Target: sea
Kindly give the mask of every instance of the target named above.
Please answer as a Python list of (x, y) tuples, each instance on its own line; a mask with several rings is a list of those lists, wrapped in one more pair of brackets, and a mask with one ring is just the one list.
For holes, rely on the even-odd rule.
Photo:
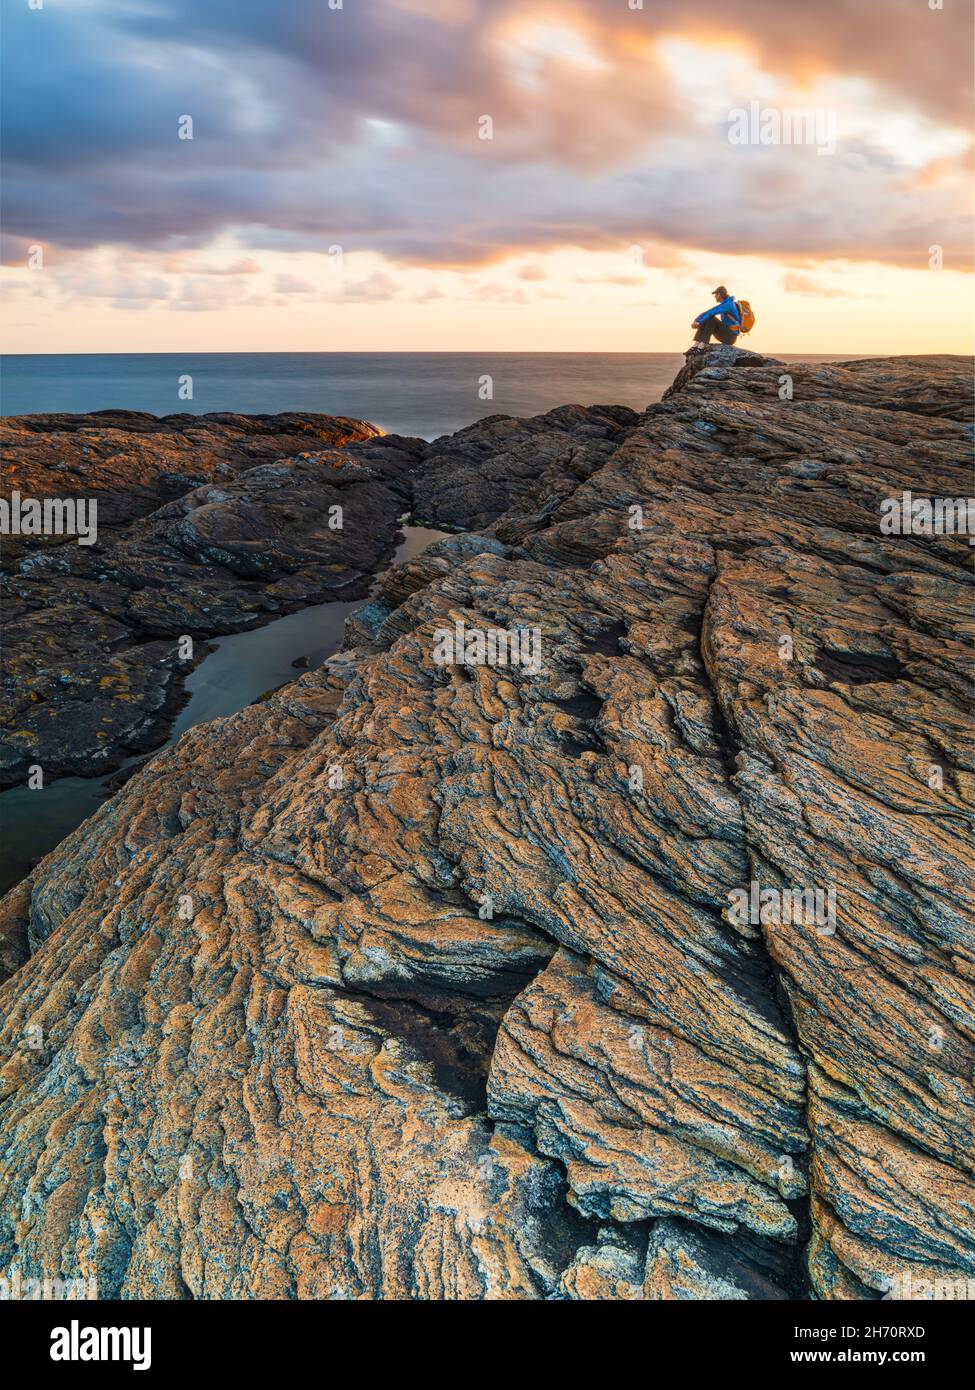
[[(256, 414), (294, 411), (344, 415), (369, 421), (385, 431), (434, 439), (496, 413), (530, 417), (564, 404), (623, 404), (640, 411), (659, 399), (684, 362), (682, 353), (255, 353), (189, 354), (8, 355), (0, 365), (0, 414), (77, 413), (119, 408), (155, 414), (225, 412)], [(369, 599), (315, 605), (252, 630), (214, 640), (211, 652), (186, 680), (187, 699), (163, 748), (196, 724), (231, 714), (300, 673), (296, 660), (313, 668), (341, 647), (346, 618)], [(18, 785), (0, 793), (0, 894), (8, 889), (111, 796), (110, 775), (99, 778), (66, 777), (37, 788)], [(420, 553), (444, 533), (404, 524), (394, 564)], [(786, 357), (780, 360), (839, 360)]]
[[(305, 352), (299, 353), (220, 353), (8, 355), (0, 364), (0, 413), (7, 415), (128, 409), (155, 414), (229, 412), (253, 414), (295, 411), (342, 415), (369, 421), (384, 431), (433, 439), (493, 414), (532, 416), (565, 404), (622, 404), (640, 411), (659, 399), (683, 364), (683, 353), (514, 353)], [(836, 359), (778, 354), (782, 361)]]

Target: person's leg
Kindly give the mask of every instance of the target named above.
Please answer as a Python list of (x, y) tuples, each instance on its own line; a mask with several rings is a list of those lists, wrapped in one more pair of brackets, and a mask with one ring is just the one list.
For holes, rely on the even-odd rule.
[(723, 345), (734, 345), (738, 335), (732, 328), (722, 323), (716, 316), (705, 321), (699, 326), (695, 335), (695, 341), (707, 344), (712, 336)]
[(712, 338), (725, 345), (733, 345), (737, 340), (738, 334), (731, 328), (722, 323), (715, 315), (698, 325), (694, 337), (694, 346), (697, 351), (704, 351)]

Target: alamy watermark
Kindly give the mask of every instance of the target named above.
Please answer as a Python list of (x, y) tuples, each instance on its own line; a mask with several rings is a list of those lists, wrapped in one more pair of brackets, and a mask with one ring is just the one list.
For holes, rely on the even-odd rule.
[(975, 543), (975, 497), (916, 497), (909, 491), (904, 491), (900, 497), (889, 497), (882, 500), (880, 508), (880, 530), (882, 534), (926, 536), (963, 534), (970, 536), (970, 543)]
[(97, 500), (82, 498), (23, 498), (18, 490), (13, 490), (9, 500), (0, 498), (0, 535), (77, 535), (79, 545), (93, 546), (97, 540)]
[(54, 1361), (108, 1362), (129, 1361), (136, 1372), (151, 1368), (151, 1327), (123, 1326), (83, 1326), (74, 1318), (69, 1325), (56, 1327), (51, 1332), (50, 1359)]
[(495, 667), (519, 667), (531, 674), (537, 674), (542, 670), (541, 635), (539, 628), (485, 629), (466, 625), (462, 620), (457, 620), (452, 628), (435, 629), (432, 656), (437, 666), (454, 665), (487, 665)]
[(975, 1299), (975, 1278), (960, 1276), (939, 1276), (931, 1278), (922, 1278), (910, 1271), (904, 1271), (884, 1281), (883, 1299), (917, 1301), (925, 1300), (948, 1301), (966, 1301)]
[(759, 101), (753, 99), (747, 108), (732, 108), (727, 115), (728, 128), (727, 137), (730, 144), (763, 146), (796, 145), (816, 146), (818, 155), (832, 155), (837, 149), (837, 111), (832, 108), (783, 108), (771, 106), (763, 107)]
[(29, 1301), (94, 1300), (98, 1298), (96, 1278), (23, 1278), (18, 1268), (13, 1268), (8, 1275), (0, 1276), (0, 1301)]
[(734, 925), (755, 925), (778, 926), (801, 925), (814, 927), (819, 935), (826, 936), (835, 934), (836, 922), (836, 887), (791, 887), (781, 889), (769, 886), (763, 887), (754, 879), (747, 888), (735, 888), (728, 895), (731, 905), (728, 910), (728, 919)]

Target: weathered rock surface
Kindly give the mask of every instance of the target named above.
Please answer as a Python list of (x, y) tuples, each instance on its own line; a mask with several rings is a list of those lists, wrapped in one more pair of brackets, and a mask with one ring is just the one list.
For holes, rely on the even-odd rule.
[[(669, 397), (643, 414), (573, 407), (530, 422), (492, 420), (432, 446), (365, 444), (412, 460), (416, 515), (483, 533), (452, 536), (382, 579), (376, 599), (349, 626), (349, 650), (236, 716), (196, 728), (146, 766), (3, 902), (0, 1139), (7, 1163), (0, 1203), (0, 1272), (97, 1279), (102, 1296), (637, 1299), (872, 1298), (921, 1280), (975, 1278), (975, 981), (968, 615), (970, 550), (965, 537), (882, 535), (879, 504), (889, 496), (964, 496), (969, 490), (968, 362), (947, 358), (789, 366), (720, 349), (689, 365)], [(437, 664), (435, 634), (461, 620), (471, 629), (538, 629), (538, 666)], [(833, 922), (740, 920), (728, 895), (751, 885), (832, 893)]]
[(437, 525), (475, 530), (495, 520), (502, 512), (512, 510), (538, 524), (613, 452), (622, 430), (632, 426), (638, 418), (632, 410), (618, 406), (565, 406), (529, 420), (494, 415), (426, 447), (422, 455), (423, 466), (414, 482), (414, 503), (417, 519), (437, 518)]
[[(117, 766), (128, 754), (158, 746), (180, 702), (183, 678), (206, 650), (206, 637), (247, 628), (304, 604), (366, 592), (368, 577), (391, 554), (397, 517), (410, 493), (403, 481), (413, 461), (412, 442), (380, 439), (370, 424), (341, 418), (298, 414), (258, 417), (219, 415), (154, 417), (134, 412), (101, 412), (85, 416), (26, 416), (0, 421), (4, 498), (92, 498), (97, 504), (97, 542), (89, 547), (68, 536), (4, 536), (2, 589), (5, 629), (0, 742), (0, 786), (22, 780), (28, 767), (40, 764), (47, 780), (68, 773), (101, 774)], [(194, 654), (187, 658), (174, 638), (192, 637)], [(333, 524), (335, 505), (343, 509), (341, 530)], [(357, 456), (338, 446), (364, 442)]]

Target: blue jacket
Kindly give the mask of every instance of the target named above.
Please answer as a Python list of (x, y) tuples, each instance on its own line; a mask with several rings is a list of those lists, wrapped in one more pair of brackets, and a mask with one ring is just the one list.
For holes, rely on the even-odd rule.
[(699, 315), (694, 321), (694, 325), (699, 325), (706, 320), (716, 315), (720, 315), (723, 323), (727, 326), (740, 332), (741, 316), (735, 300), (729, 296), (725, 300)]

